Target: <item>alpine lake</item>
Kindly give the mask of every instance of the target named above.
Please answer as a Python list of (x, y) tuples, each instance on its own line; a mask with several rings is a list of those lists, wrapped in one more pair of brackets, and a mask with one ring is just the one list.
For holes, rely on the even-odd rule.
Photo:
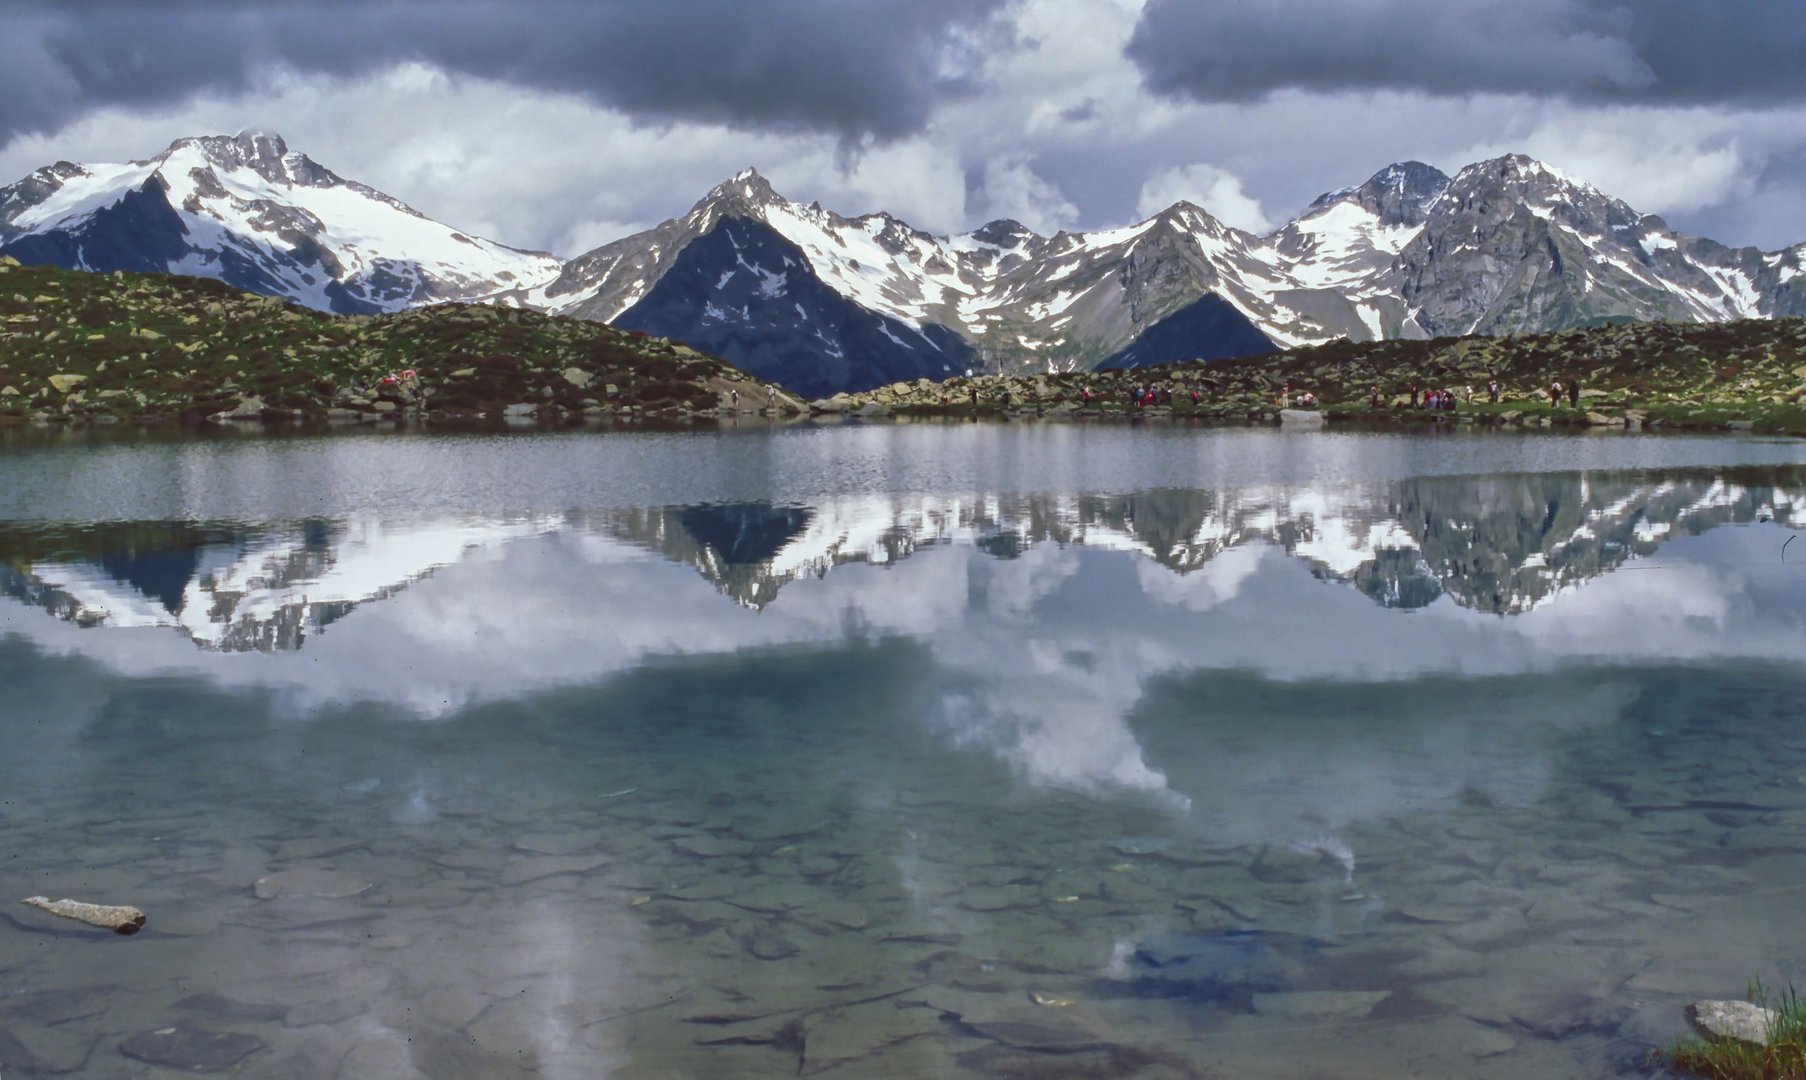
[[(644, 1078), (1658, 1077), (1687, 1002), (1806, 982), (1806, 543), (1806, 443), (1731, 435), (1379, 434), (1119, 425), (856, 423), (721, 431), (179, 438), (12, 431), (0, 444), (0, 1073), (13, 1077)], [(148, 925), (123, 937), (16, 903), (34, 895), (141, 907)]]

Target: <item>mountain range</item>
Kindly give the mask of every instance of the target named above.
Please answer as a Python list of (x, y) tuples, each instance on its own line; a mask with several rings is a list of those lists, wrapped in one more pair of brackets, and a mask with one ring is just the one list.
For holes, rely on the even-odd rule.
[(685, 215), (566, 260), (469, 236), (425, 217), (392, 197), (333, 173), (269, 134), (181, 138), (155, 158), (121, 165), (50, 164), (0, 192), (0, 254), (74, 269), (193, 273), (340, 313), (372, 313), (455, 300), (526, 306), (682, 340), (757, 375), (814, 395), (958, 373), (1116, 368), (1254, 354), (1329, 341), (1519, 333), (1625, 321), (1709, 322), (1806, 314), (1806, 243), (1768, 253), (1675, 233), (1666, 223), (1532, 158), (1510, 154), (1447, 173), (1414, 161), (1387, 166), (1359, 185), (1327, 193), (1264, 237), (1233, 228), (1186, 201), (1126, 228), (1043, 236), (1005, 219), (957, 236), (934, 236), (884, 212), (852, 217), (786, 199), (750, 168), (713, 189)]

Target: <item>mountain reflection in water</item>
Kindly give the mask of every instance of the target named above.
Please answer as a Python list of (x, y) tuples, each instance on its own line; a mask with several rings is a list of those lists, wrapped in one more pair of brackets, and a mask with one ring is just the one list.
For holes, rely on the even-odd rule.
[(748, 608), (763, 609), (792, 581), (856, 563), (893, 567), (928, 545), (961, 543), (994, 558), (1015, 558), (1038, 544), (1131, 551), (1183, 577), (1248, 544), (1276, 548), (1306, 564), (1317, 578), (1349, 583), (1384, 608), (1422, 608), (1445, 596), (1461, 607), (1502, 615), (1524, 613), (1634, 560), (1652, 558), (1666, 542), (1723, 525), (1794, 521), (1806, 489), (1806, 468), (1763, 467), (1706, 471), (1533, 474), (1420, 478), (1351, 487), (1301, 486), (1208, 490), (1162, 489), (1123, 495), (1044, 494), (958, 497), (853, 496), (808, 507), (747, 503), (638, 508), (437, 522), (311, 519), (290, 523), (124, 522), (64, 526), (0, 525), (0, 592), (82, 626), (177, 628), (203, 648), (230, 651), (295, 649), (356, 607), (393, 596), (434, 571), (528, 537), (615, 541), (648, 550), (693, 569), (725, 596)]

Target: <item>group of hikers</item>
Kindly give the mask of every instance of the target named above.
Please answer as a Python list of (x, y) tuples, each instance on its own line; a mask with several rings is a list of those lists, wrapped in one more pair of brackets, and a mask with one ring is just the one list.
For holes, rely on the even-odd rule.
[[(767, 411), (776, 412), (778, 405), (776, 385), (767, 385)], [(738, 388), (731, 388), (730, 393), (730, 408), (737, 413), (739, 409), (740, 394)]]
[[(1153, 406), (1172, 405), (1172, 392), (1170, 388), (1162, 385), (1143, 384), (1129, 387), (1125, 395), (1131, 405), (1138, 409), (1143, 409)], [(1081, 403), (1087, 407), (1093, 404), (1096, 397), (1088, 386), (1081, 389)], [(1190, 399), (1195, 406), (1201, 399), (1199, 391), (1194, 387), (1190, 392)]]
[[(1405, 402), (1390, 404), (1391, 408), (1413, 408), (1425, 410), (1455, 410), (1459, 399), (1455, 391), (1448, 389), (1413, 389), (1410, 396)], [(1378, 385), (1370, 387), (1370, 408), (1383, 409), (1389, 406)], [(1495, 380), (1488, 387), (1489, 401), (1497, 402), (1499, 390)], [(1465, 388), (1467, 401), (1471, 403), (1474, 399), (1474, 389), (1469, 385)]]
[[(1463, 395), (1468, 403), (1476, 401), (1476, 390), (1471, 384), (1464, 387), (1462, 396), (1451, 389), (1434, 389), (1413, 387), (1409, 395), (1402, 401), (1389, 401), (1377, 383), (1370, 387), (1369, 406), (1374, 410), (1387, 409), (1454, 410)], [(1578, 408), (1580, 395), (1580, 382), (1578, 378), (1569, 378), (1565, 383), (1559, 379), (1551, 382), (1548, 388), (1549, 401), (1552, 408), (1560, 407), (1564, 394), (1570, 407)], [(1488, 382), (1484, 389), (1488, 402), (1497, 404), (1501, 399), (1501, 386), (1496, 378)]]
[[(1477, 393), (1473, 385), (1465, 385), (1459, 394), (1455, 389), (1414, 387), (1403, 401), (1392, 400), (1375, 384), (1370, 387), (1369, 405), (1374, 409), (1414, 409), (1436, 411), (1453, 411), (1463, 398), (1469, 403), (1476, 401)], [(1125, 396), (1133, 407), (1141, 409), (1157, 405), (1171, 405), (1173, 398), (1171, 388), (1159, 385), (1136, 385), (1127, 388)], [(1282, 385), (1279, 400), (1280, 409), (1313, 409), (1319, 406), (1318, 396), (1310, 390), (1294, 392), (1289, 382)], [(1570, 407), (1579, 407), (1580, 385), (1578, 378), (1569, 378), (1565, 383), (1561, 380), (1552, 381), (1548, 389), (1551, 407), (1559, 407), (1564, 394)], [(1497, 379), (1491, 379), (1484, 388), (1487, 401), (1497, 404), (1501, 400), (1502, 388)], [(1089, 387), (1081, 391), (1081, 403), (1089, 408), (1097, 398)], [(1195, 407), (1203, 401), (1199, 389), (1194, 385), (1189, 392), (1191, 402)]]

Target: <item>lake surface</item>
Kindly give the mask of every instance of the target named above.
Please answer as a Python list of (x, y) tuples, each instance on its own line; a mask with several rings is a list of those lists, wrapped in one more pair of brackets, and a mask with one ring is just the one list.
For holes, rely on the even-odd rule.
[[(1758, 439), (1464, 434), (1414, 437), (1209, 429), (942, 424), (709, 433), (146, 441), (13, 435), (0, 456), (0, 1074), (149, 1077), (213, 1066), (251, 1077), (1575, 1077), (1660, 1075), (1647, 1055), (1683, 1032), (1685, 1002), (1806, 980), (1806, 543), (1806, 443)], [(143, 907), (147, 929), (122, 938), (10, 903), (37, 894)]]

